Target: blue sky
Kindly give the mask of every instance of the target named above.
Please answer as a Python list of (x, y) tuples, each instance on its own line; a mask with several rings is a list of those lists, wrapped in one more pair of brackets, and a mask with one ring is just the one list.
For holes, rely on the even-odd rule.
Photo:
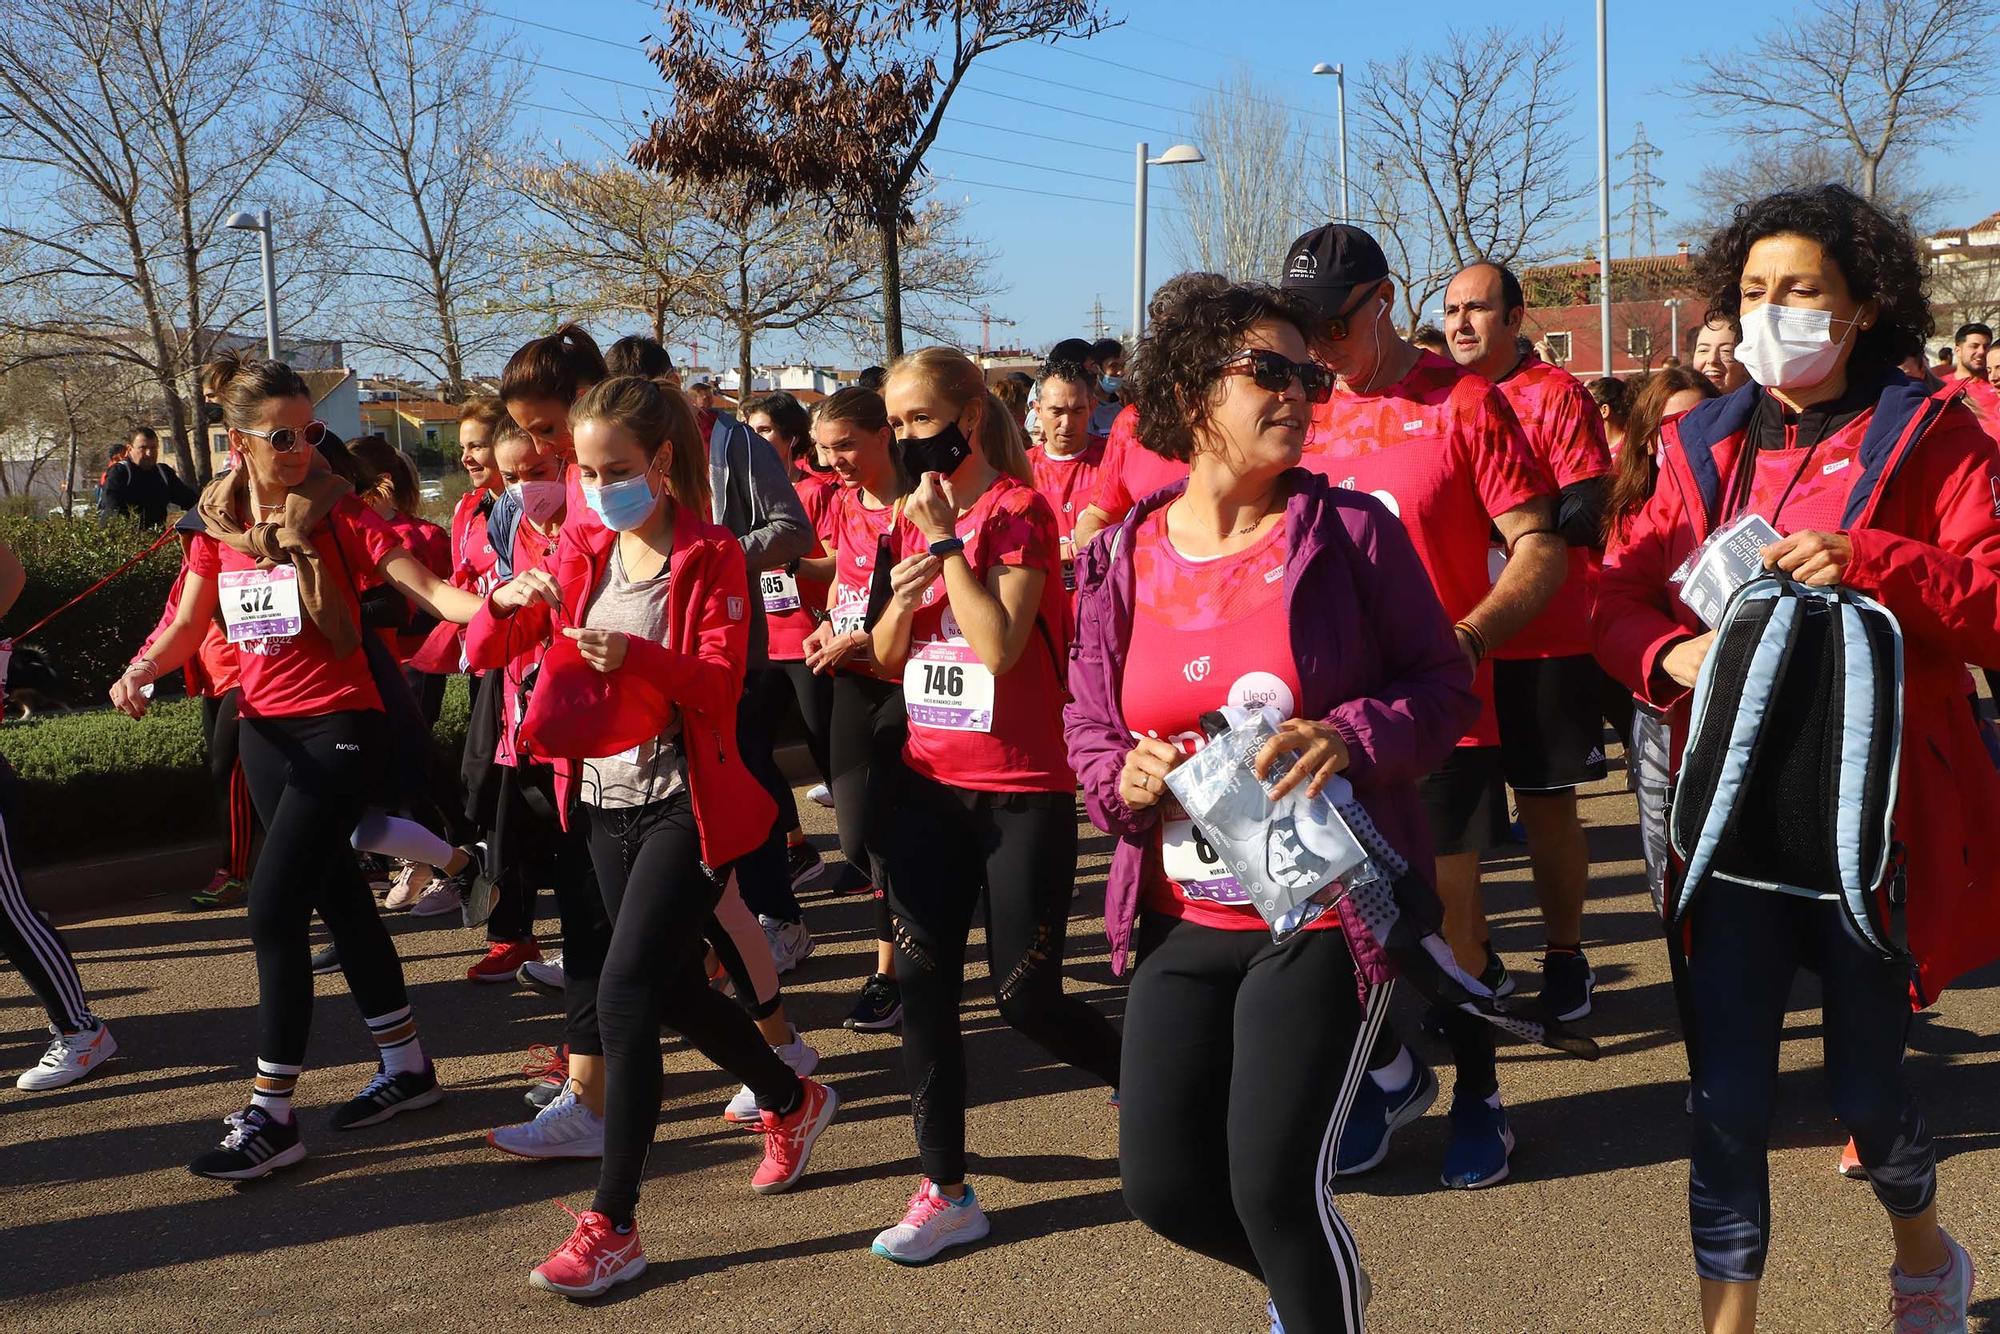
[[(1223, 5), (1190, 0), (1110, 1), (1127, 22), (1086, 43), (1008, 48), (975, 70), (953, 103), (930, 164), (939, 188), (969, 201), (968, 230), (988, 243), (997, 256), (994, 314), (1018, 323), (993, 329), (994, 341), (1037, 347), (1084, 330), (1088, 312), (1099, 296), (1114, 330), (1130, 321), (1133, 153), (1142, 138), (1157, 152), (1185, 135), (1190, 108), (1233, 69), (1246, 68), (1264, 85), (1264, 93), (1299, 108), (1316, 131), (1332, 132), (1333, 80), (1308, 74), (1315, 60), (1345, 63), (1351, 103), (1370, 60), (1388, 60), (1405, 46), (1436, 43), (1453, 23), (1477, 22), (1467, 10), (1431, 4), (1389, 6), (1242, 0)], [(1620, 0), (1610, 7), (1610, 122), (1613, 153), (1630, 144), (1637, 121), (1663, 152), (1653, 169), (1667, 183), (1654, 199), (1668, 210), (1658, 248), (1701, 235), (1710, 221), (1692, 213), (1688, 187), (1701, 168), (1736, 151), (1727, 135), (1691, 117), (1687, 103), (1671, 95), (1698, 51), (1730, 46), (1754, 62), (1754, 35), (1795, 11), (1785, 0), (1742, 0), (1724, 9)], [(659, 79), (635, 48), (627, 55), (613, 45), (654, 31), (645, 0), (572, 0), (559, 7), (509, 0), (485, 0), (498, 23), (512, 15), (547, 27), (521, 26), (518, 34), (538, 61), (598, 78), (532, 68), (526, 97), (540, 133), (581, 149), (606, 128), (588, 115), (635, 115)], [(1516, 28), (1561, 25), (1569, 37), (1580, 175), (1594, 177), (1594, 8), (1581, 0), (1564, 3), (1516, 3), (1491, 11)], [(1982, 194), (1973, 183), (2000, 179), (2000, 145), (1958, 127), (1948, 153), (1927, 151), (1918, 165), (1923, 176), (1963, 186), (1949, 219), (1960, 226), (2000, 208), (2000, 194)], [(1154, 213), (1149, 272), (1153, 284), (1175, 271), (1163, 219)], [(1174, 205), (1173, 176), (1200, 166), (1152, 172), (1155, 205)], [(1588, 201), (1573, 236), (1579, 250), (1595, 229), (1594, 201)], [(759, 360), (799, 350), (775, 340), (759, 347)], [(977, 321), (961, 330), (960, 341), (977, 346)], [(1624, 254), (1622, 225), (1614, 218), (1614, 254)], [(1624, 180), (1631, 167), (1613, 159), (1611, 179)]]

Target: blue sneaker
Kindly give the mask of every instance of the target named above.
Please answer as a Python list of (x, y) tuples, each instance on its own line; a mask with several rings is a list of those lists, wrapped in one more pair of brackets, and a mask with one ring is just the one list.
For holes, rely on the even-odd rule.
[(1476, 1189), (1499, 1183), (1509, 1175), (1509, 1156), (1516, 1143), (1503, 1108), (1490, 1107), (1483, 1099), (1455, 1098), (1449, 1116), (1451, 1135), (1441, 1179), (1443, 1186), (1456, 1189)]
[(1335, 1176), (1355, 1176), (1372, 1169), (1386, 1157), (1393, 1132), (1423, 1116), (1438, 1094), (1438, 1083), (1430, 1067), (1411, 1053), (1415, 1071), (1410, 1083), (1401, 1089), (1384, 1091), (1371, 1076), (1364, 1076), (1348, 1115), (1337, 1150)]

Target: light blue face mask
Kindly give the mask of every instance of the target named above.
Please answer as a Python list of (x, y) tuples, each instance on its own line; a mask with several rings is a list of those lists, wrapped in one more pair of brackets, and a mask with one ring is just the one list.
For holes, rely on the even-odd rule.
[(585, 486), (581, 488), (587, 507), (599, 516), (607, 528), (620, 532), (634, 530), (652, 514), (658, 500), (649, 472), (615, 483), (595, 487)]
[(1101, 375), (1099, 379), (1100, 388), (1106, 395), (1118, 396), (1122, 390), (1123, 376)]

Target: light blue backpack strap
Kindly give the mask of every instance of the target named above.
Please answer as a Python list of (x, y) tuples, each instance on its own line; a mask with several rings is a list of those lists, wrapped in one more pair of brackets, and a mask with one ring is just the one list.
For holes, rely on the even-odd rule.
[[(1884, 878), (1892, 852), (1892, 823), (1900, 764), (1903, 675), (1901, 628), (1887, 608), (1863, 595), (1843, 590), (1834, 601), (1840, 618), (1844, 656), (1841, 764), (1835, 823), (1841, 897), (1848, 918), (1864, 940), (1890, 958), (1902, 952), (1899, 945), (1884, 939), (1876, 924), (1873, 897)], [(1889, 765), (1887, 797), (1879, 811), (1866, 810), (1870, 762)], [(1894, 632), (1893, 650), (1883, 655), (1868, 630), (1871, 617), (1885, 621)], [(1877, 735), (1874, 705), (1885, 690), (1891, 702), (1889, 736)], [(1869, 821), (1879, 822), (1878, 854), (1868, 866), (1862, 862)]]

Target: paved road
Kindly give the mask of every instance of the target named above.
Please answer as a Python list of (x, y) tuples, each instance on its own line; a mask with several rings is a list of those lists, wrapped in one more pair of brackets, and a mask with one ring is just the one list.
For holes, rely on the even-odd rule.
[[(338, 978), (321, 979), (311, 1064), (298, 1096), (313, 1158), (278, 1178), (237, 1190), (189, 1177), (183, 1165), (243, 1102), (253, 1039), (253, 972), (240, 914), (187, 915), (163, 900), (70, 926), (87, 982), (125, 1050), (105, 1075), (60, 1095), (0, 1095), (0, 1327), (37, 1330), (524, 1329), (549, 1321), (655, 1330), (1263, 1331), (1261, 1294), (1246, 1279), (1166, 1246), (1127, 1218), (1117, 1189), (1115, 1117), (1102, 1092), (1001, 1027), (983, 979), (969, 997), (973, 1171), (994, 1225), (992, 1242), (923, 1270), (901, 1271), (865, 1253), (871, 1234), (894, 1220), (917, 1177), (894, 1042), (837, 1028), (872, 949), (869, 912), (860, 900), (808, 900), (820, 950), (790, 979), (789, 996), (846, 1102), (798, 1192), (765, 1200), (746, 1189), (758, 1145), (717, 1118), (731, 1087), (676, 1042), (669, 1047), (668, 1099), (642, 1212), (651, 1273), (601, 1308), (574, 1312), (526, 1287), (525, 1274), (568, 1230), (556, 1201), (587, 1205), (594, 1167), (502, 1160), (480, 1141), (486, 1127), (522, 1116), (520, 1051), (557, 1035), (556, 1005), (525, 990), (468, 985), (460, 975), (476, 942), (451, 919), (394, 922), (424, 1034), (454, 1092), (441, 1107), (346, 1136), (324, 1129), (325, 1110), (365, 1081), (373, 1055)], [(1585, 804), (1598, 866), (1587, 938), (1600, 979), (1597, 1065), (1509, 1048), (1501, 1075), (1520, 1141), (1513, 1182), (1474, 1195), (1444, 1193), (1434, 1182), (1445, 1140), (1441, 1108), (1403, 1135), (1385, 1167), (1341, 1192), (1377, 1292), (1369, 1329), (1386, 1333), (1560, 1331), (1648, 1334), (1697, 1328), (1684, 1219), (1685, 1084), (1664, 963), (1637, 875), (1630, 800), (1607, 788)], [(1876, 1331), (1886, 1315), (1886, 1228), (1867, 1188), (1833, 1173), (1839, 1135), (1822, 1106), (1816, 1001), (1804, 985), (1787, 1029), (1772, 1176), (1778, 1245), (1765, 1295), (1768, 1331)], [(2000, 973), (1989, 972), (1917, 1024), (1910, 1061), (1941, 1143), (1946, 1220), (1993, 1274), (2000, 1270)], [(1095, 837), (1070, 939), (1071, 983), (1117, 1020), (1125, 994), (1109, 973), (1100, 923), (1103, 840)], [(1495, 866), (1496, 942), (1532, 982), (1538, 930), (1518, 857)], [(40, 1049), (39, 1018), (14, 972), (0, 970), (0, 1054), (19, 1065)], [(1973, 1327), (2000, 1331), (2000, 1299), (1987, 1279)]]

